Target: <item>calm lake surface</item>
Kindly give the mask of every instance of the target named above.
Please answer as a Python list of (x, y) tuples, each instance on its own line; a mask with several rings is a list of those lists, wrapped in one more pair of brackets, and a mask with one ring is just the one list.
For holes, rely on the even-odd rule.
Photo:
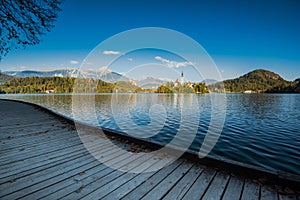
[[(300, 175), (300, 95), (296, 94), (226, 94), (226, 117), (221, 136), (211, 152), (210, 155), (259, 166), (274, 171), (287, 172)], [(151, 135), (148, 139), (165, 143), (169, 143), (181, 127), (185, 127), (185, 131), (195, 131), (196, 135), (192, 144), (190, 150), (198, 152), (209, 127), (211, 116), (211, 94), (197, 95), (191, 95), (187, 94), (179, 95), (151, 94), (112, 94), (97, 94), (95, 97), (95, 113), (87, 112), (87, 107), (93, 107), (89, 101), (84, 99), (89, 99), (88, 95), (84, 95), (80, 98), (82, 102), (82, 107), (76, 107), (76, 112), (80, 112), (80, 120), (87, 123), (112, 129), (122, 131), (132, 131), (135, 136), (139, 137), (139, 130), (143, 130)], [(72, 95), (0, 95), (0, 98), (16, 99), (36, 103), (67, 116), (73, 118), (72, 109)], [(185, 116), (189, 118), (183, 122), (181, 117), (183, 108), (185, 111)], [(192, 130), (194, 126), (197, 130)], [(198, 114), (195, 110), (199, 110)], [(182, 140), (186, 140), (183, 136)]]

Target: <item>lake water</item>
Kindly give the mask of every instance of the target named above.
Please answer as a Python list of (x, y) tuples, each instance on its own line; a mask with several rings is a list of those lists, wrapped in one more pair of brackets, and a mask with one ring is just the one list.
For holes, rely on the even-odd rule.
[[(226, 115), (222, 133), (217, 143), (210, 153), (210, 155), (259, 166), (274, 171), (282, 171), (300, 175), (300, 95), (294, 94), (226, 94)], [(187, 132), (191, 132), (195, 131), (196, 135), (194, 140), (190, 147), (191, 151), (198, 152), (209, 127), (212, 115), (211, 94), (198, 95), (136, 94), (97, 94), (94, 99), (95, 101), (95, 111), (91, 113), (87, 111), (87, 107), (93, 108), (92, 102), (88, 101), (88, 95), (80, 97), (81, 104), (75, 108), (80, 120), (90, 124), (127, 132), (137, 137), (146, 137), (150, 140), (158, 141), (162, 143), (169, 143), (181, 127)], [(72, 95), (1, 95), (0, 98), (18, 99), (35, 103), (51, 109), (62, 114), (73, 118), (72, 111)], [(93, 120), (94, 113), (97, 121)], [(182, 115), (186, 116), (184, 121)], [(186, 138), (182, 137), (183, 142)]]

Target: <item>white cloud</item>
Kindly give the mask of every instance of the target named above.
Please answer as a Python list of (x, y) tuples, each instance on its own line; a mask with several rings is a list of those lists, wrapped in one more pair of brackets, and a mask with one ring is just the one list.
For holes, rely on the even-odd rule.
[(122, 53), (118, 51), (106, 50), (102, 52), (104, 53), (102, 54), (107, 55), (117, 55)]
[(133, 61), (133, 59), (132, 58), (128, 58), (128, 61)]
[(192, 62), (181, 62), (173, 61), (163, 58), (159, 56), (156, 56), (155, 59), (161, 61), (161, 62), (166, 64), (169, 68), (174, 68), (185, 67), (190, 65), (194, 65), (193, 64)]
[(20, 69), (27, 69), (29, 67), (24, 66), (20, 66)]
[(70, 63), (70, 64), (75, 65), (75, 64), (79, 64), (79, 62), (75, 60), (71, 60)]

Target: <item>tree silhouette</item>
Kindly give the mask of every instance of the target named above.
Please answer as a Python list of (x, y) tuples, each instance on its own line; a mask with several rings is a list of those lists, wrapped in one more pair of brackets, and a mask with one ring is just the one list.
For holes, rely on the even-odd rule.
[(54, 22), (56, 21), (62, 0), (0, 0), (0, 59), (8, 53), (12, 49), (38, 44), (40, 41), (40, 36), (48, 32), (54, 27)]

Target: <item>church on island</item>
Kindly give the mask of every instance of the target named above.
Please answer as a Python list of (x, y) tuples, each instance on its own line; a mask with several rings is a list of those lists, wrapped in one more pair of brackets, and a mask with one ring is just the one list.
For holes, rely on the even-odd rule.
[(205, 84), (206, 83), (199, 83), (201, 82), (195, 83), (189, 82), (191, 81), (185, 82), (185, 79), (184, 74), (182, 71), (179, 79), (177, 78), (175, 82), (168, 82), (158, 87), (156, 91), (158, 93), (208, 93), (209, 91)]
[(193, 83), (189, 81), (187, 82), (185, 82), (185, 78), (183, 72), (181, 72), (180, 81), (177, 79), (176, 80), (174, 83), (174, 87), (177, 87), (182, 86), (182, 88), (185, 84), (186, 85), (191, 88), (193, 88)]
[(174, 84), (174, 87), (178, 87), (179, 85), (183, 86), (185, 82), (184, 75), (182, 71), (180, 78), (180, 83), (177, 78)]

